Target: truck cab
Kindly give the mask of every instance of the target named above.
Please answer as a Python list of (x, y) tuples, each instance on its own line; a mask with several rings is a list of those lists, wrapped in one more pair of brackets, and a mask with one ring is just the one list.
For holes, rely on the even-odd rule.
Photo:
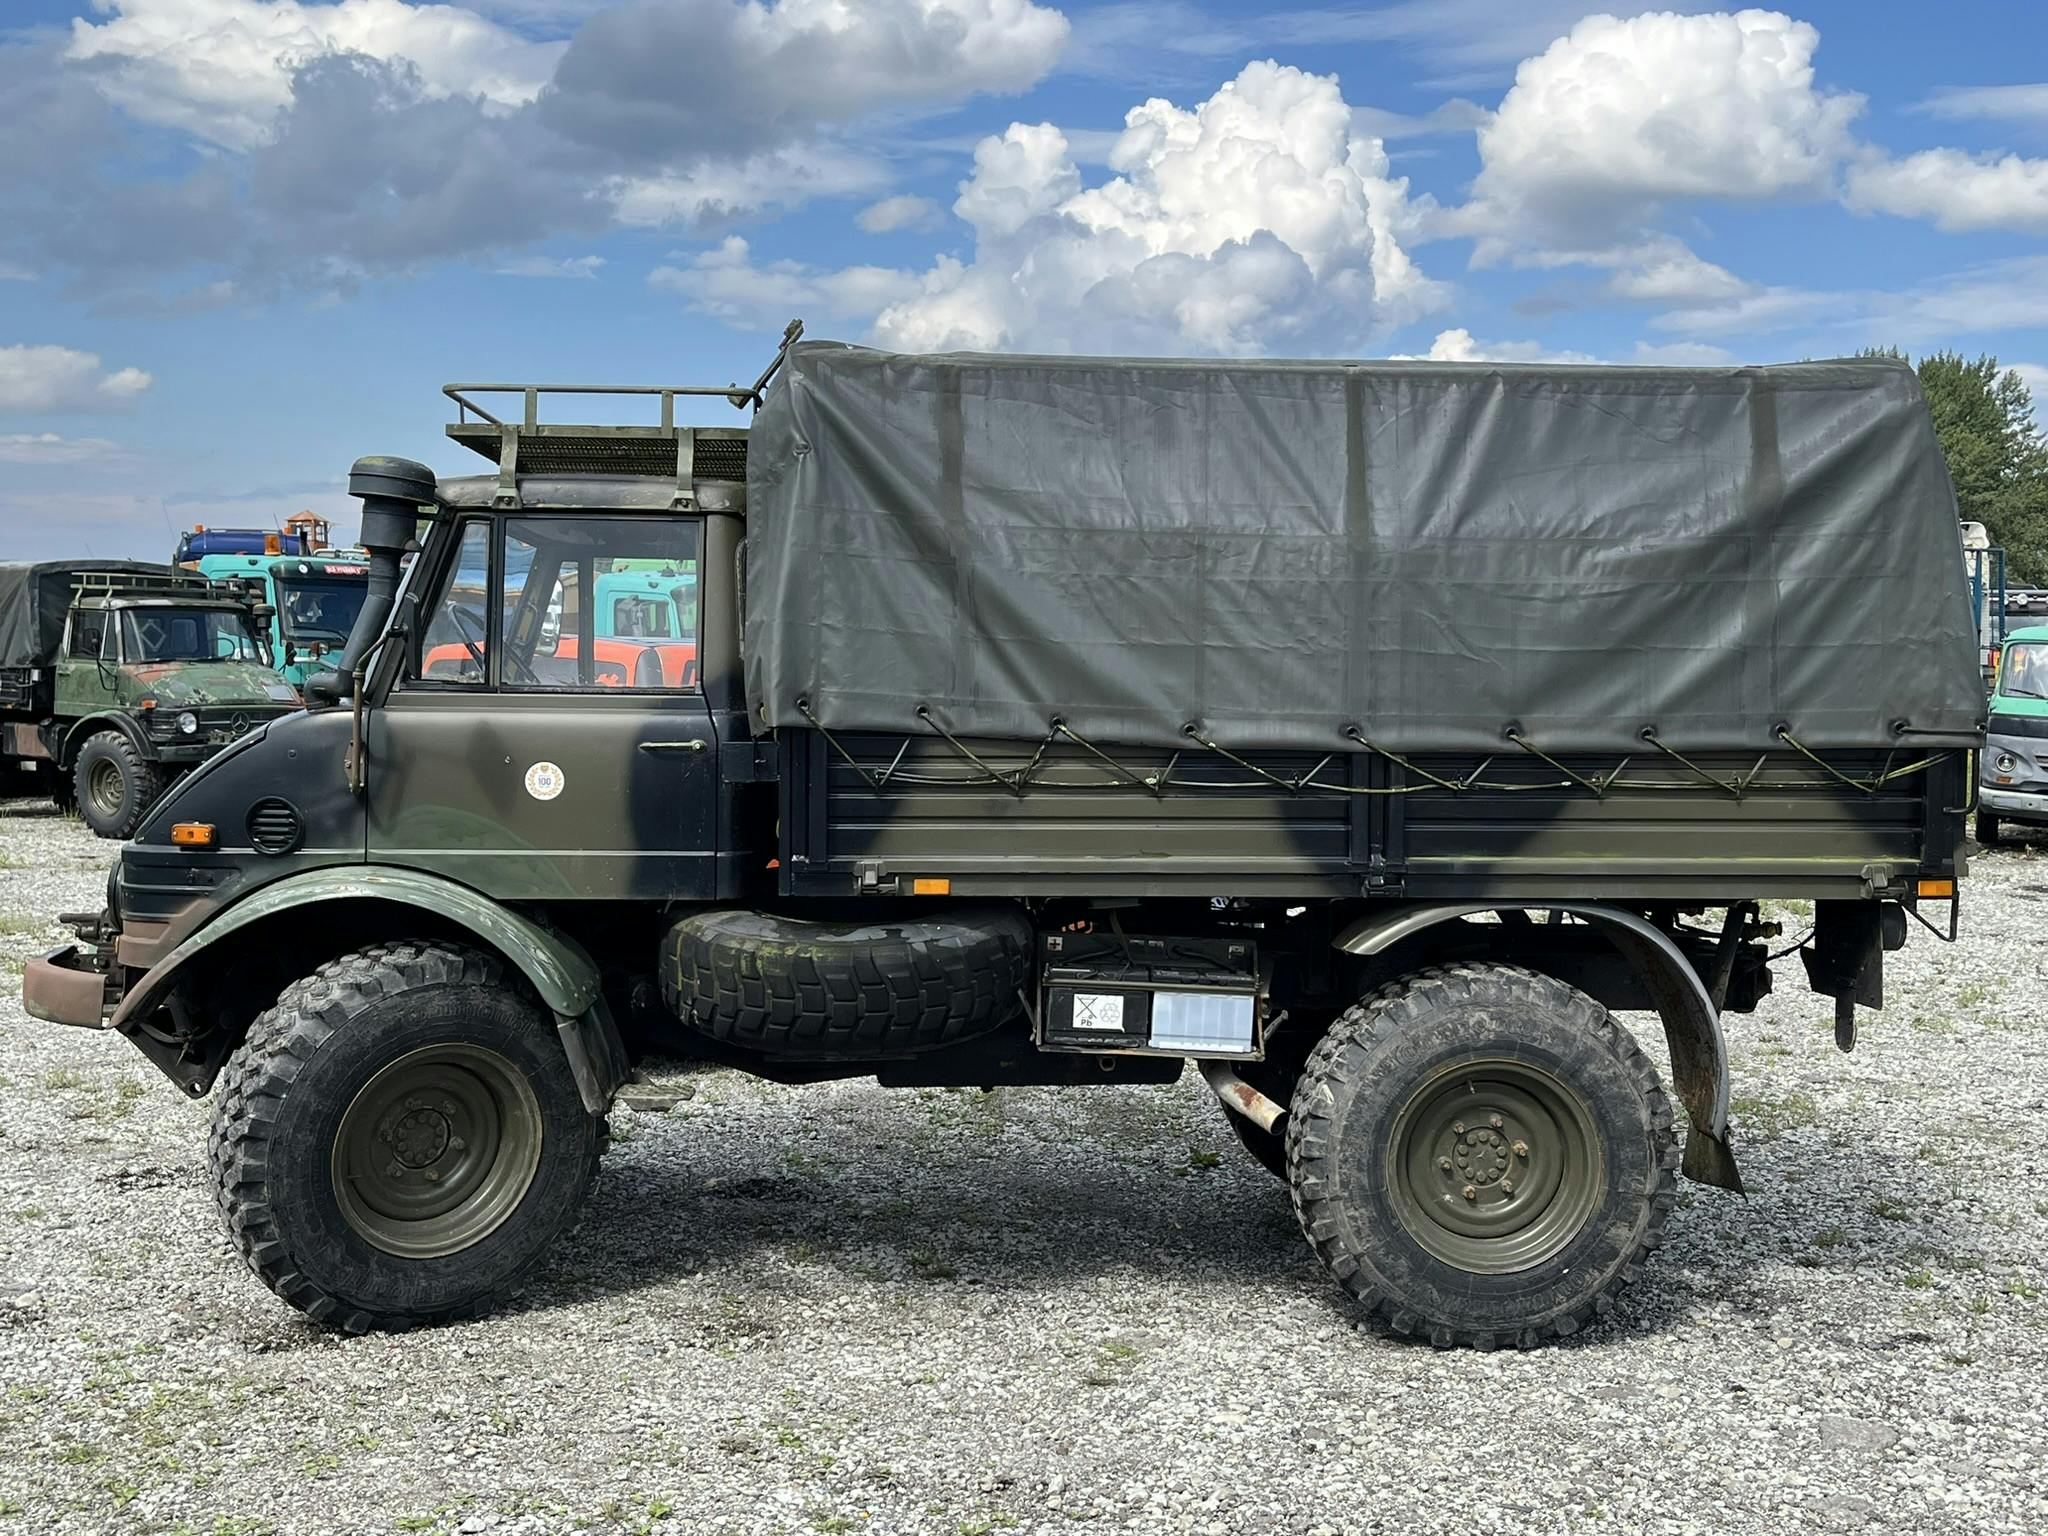
[(2048, 624), (2012, 629), (2005, 637), (1989, 702), (1987, 739), (1980, 763), (1976, 835), (1980, 845), (1997, 845), (2006, 824), (2048, 827)]
[(344, 647), (367, 590), (368, 567), (363, 552), (323, 550), (313, 553), (214, 553), (201, 556), (191, 563), (199, 573), (222, 583), (238, 583), (257, 596), (274, 670), (295, 688), (302, 688), (311, 676), (327, 668)]

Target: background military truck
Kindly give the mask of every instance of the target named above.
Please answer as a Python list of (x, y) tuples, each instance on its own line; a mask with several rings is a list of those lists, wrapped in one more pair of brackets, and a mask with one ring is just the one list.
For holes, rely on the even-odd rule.
[[(357, 463), (370, 593), (337, 673), (309, 684), (310, 709), (253, 734), (168, 795), (120, 855), (106, 912), (74, 917), (80, 940), (30, 964), (24, 997), (38, 1017), (119, 1031), (193, 1097), (220, 1087), (208, 1152), (218, 1199), (247, 1264), (292, 1305), (345, 1330), (469, 1315), (515, 1290), (582, 1205), (631, 1051), (652, 1044), (790, 1083), (869, 1075), (888, 1085), (1163, 1084), (1194, 1060), (1250, 1152), (1288, 1183), (1305, 1235), (1338, 1283), (1387, 1326), (1443, 1344), (1536, 1344), (1598, 1319), (1659, 1245), (1681, 1175), (1739, 1189), (1722, 1014), (1752, 1008), (1793, 950), (1847, 1049), (1911, 927), (1952, 933), (1983, 704), (1951, 490), (1914, 375), (1884, 360), (1721, 371), (895, 355), (801, 343), (753, 387), (656, 391), (658, 425), (581, 427), (542, 420), (544, 390), (456, 387), (452, 438), (489, 458), (493, 473), (445, 480), (403, 459)], [(596, 604), (562, 601), (642, 562), (697, 572), (694, 681), (599, 676)], [(677, 425), (691, 392), (758, 407), (751, 430)], [(1613, 1008), (1658, 1015), (1677, 1106)], [(1781, 937), (1761, 900), (1812, 902), (1811, 930)], [(425, 507), (432, 523), (399, 588), (400, 555)]]
[(137, 562), (76, 561), (0, 565), (0, 757), (80, 815), (101, 837), (126, 838), (167, 783), (264, 723), (298, 707), (298, 694), (269, 670), (244, 603), (197, 575)]

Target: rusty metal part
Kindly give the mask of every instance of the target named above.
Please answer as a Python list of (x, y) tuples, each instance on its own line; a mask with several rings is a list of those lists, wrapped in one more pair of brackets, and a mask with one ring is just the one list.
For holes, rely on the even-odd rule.
[(1268, 1133), (1278, 1134), (1278, 1128), (1287, 1113), (1284, 1107), (1236, 1075), (1227, 1063), (1215, 1060), (1198, 1061), (1198, 1070), (1227, 1110), (1239, 1115)]

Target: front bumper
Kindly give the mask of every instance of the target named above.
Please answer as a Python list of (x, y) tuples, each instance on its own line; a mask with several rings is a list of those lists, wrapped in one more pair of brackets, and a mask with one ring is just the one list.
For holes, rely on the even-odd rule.
[(2008, 819), (2048, 823), (2048, 791), (2033, 791), (1996, 787), (1979, 783), (1979, 805), (1981, 810)]
[(87, 967), (82, 946), (70, 943), (29, 961), (23, 979), (23, 1000), (26, 1011), (35, 1018), (49, 1022), (96, 1029), (106, 1027), (108, 973)]

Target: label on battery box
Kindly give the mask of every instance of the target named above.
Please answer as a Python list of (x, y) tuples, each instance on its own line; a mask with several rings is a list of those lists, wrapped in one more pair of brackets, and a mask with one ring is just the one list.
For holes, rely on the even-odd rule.
[(1124, 998), (1119, 994), (1089, 994), (1077, 992), (1074, 996), (1072, 1027), (1077, 1030), (1091, 1030), (1121, 1033), (1124, 1029)]

